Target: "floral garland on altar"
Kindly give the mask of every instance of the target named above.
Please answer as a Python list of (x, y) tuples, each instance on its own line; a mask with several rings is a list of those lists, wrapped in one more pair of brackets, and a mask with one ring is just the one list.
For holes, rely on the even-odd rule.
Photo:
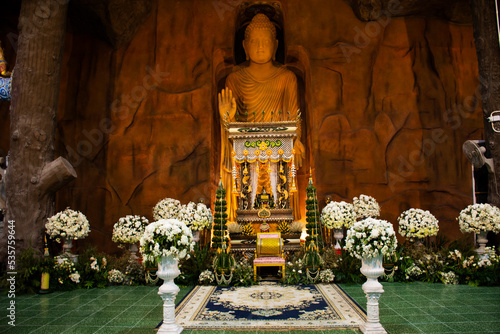
[(145, 228), (149, 223), (147, 218), (136, 215), (127, 215), (127, 216), (120, 218), (117, 223), (114, 224), (113, 229), (112, 241), (114, 242), (123, 244), (128, 243), (132, 244), (139, 242)]
[(50, 237), (58, 242), (61, 242), (61, 238), (67, 238), (75, 240), (85, 238), (90, 231), (90, 224), (86, 217), (83, 213), (68, 208), (63, 211), (56, 213), (54, 216), (50, 217), (45, 225), (47, 233)]
[(460, 229), (463, 233), (470, 233), (468, 232), (479, 233), (482, 231), (492, 231), (496, 233), (500, 232), (500, 210), (498, 207), (487, 204), (474, 204), (467, 207), (461, 211), (458, 218)]
[(394, 253), (397, 246), (397, 241), (395, 232), (391, 223), (384, 220), (368, 218), (354, 223), (351, 228), (347, 230), (346, 245), (345, 244), (346, 250), (359, 259), (375, 257), (379, 255), (386, 255)]
[(380, 216), (380, 206), (375, 198), (367, 195), (362, 194), (358, 197), (354, 197), (353, 200), (354, 210), (358, 219), (362, 219), (370, 217), (374, 218)]
[(326, 205), (323, 209), (321, 215), (321, 221), (323, 225), (328, 229), (340, 229), (344, 227), (349, 228), (356, 219), (356, 215), (353, 204), (352, 204), (343, 201), (339, 202), (331, 202)]
[(402, 236), (410, 238), (424, 238), (430, 236), (436, 236), (439, 230), (438, 221), (435, 216), (430, 213), (429, 211), (425, 211), (421, 209), (412, 209), (414, 208), (402, 212), (398, 219), (399, 224), (399, 228), (398, 233)]
[(144, 233), (140, 240), (140, 250), (145, 261), (154, 262), (162, 256), (174, 256), (180, 259), (191, 256), (188, 254), (194, 250), (194, 244), (192, 241), (193, 238), (191, 230), (182, 222), (176, 219), (162, 219), (148, 225), (145, 229)]

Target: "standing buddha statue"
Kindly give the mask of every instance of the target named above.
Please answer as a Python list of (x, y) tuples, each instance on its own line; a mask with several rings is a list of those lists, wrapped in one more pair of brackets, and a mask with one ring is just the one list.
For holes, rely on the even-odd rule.
[[(294, 115), (298, 112), (297, 81), (295, 74), (281, 65), (274, 62), (278, 43), (276, 36), (276, 28), (265, 14), (256, 14), (245, 30), (245, 37), (243, 43), (247, 61), (243, 65), (236, 68), (226, 79), (226, 87), (218, 95), (219, 113), (223, 122), (265, 122), (286, 120), (287, 115)], [(222, 124), (221, 139), (221, 169), (224, 186), (227, 190), (231, 185), (231, 177), (232, 161), (231, 156), (232, 148)], [(304, 147), (301, 141), (299, 128), (294, 145), (296, 165), (301, 166), (305, 153)], [(231, 221), (235, 221), (236, 199), (230, 197), (232, 192), (228, 191), (228, 216)], [(298, 202), (298, 196), (294, 196), (292, 203), (295, 219), (300, 219), (300, 212)]]

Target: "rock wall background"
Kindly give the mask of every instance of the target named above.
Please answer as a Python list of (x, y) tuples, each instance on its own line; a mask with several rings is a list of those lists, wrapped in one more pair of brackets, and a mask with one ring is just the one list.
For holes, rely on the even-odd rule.
[[(480, 102), (475, 96), (479, 84), (476, 55), (471, 25), (460, 25), (436, 18), (390, 16), (386, 19), (366, 23), (359, 20), (345, 0), (315, 1), (282, 0), (285, 13), (285, 33), (287, 48), (304, 74), (304, 127), (308, 134), (308, 159), (300, 175), (301, 186), (307, 181), (308, 167), (312, 169), (320, 203), (330, 194), (334, 200), (352, 201), (353, 196), (364, 194), (373, 195), (382, 206), (382, 217), (397, 225), (398, 214), (411, 207), (428, 209), (439, 218), (442, 233), (452, 240), (461, 236), (456, 219), (460, 210), (472, 202), (470, 165), (462, 154), (461, 144), (468, 139), (482, 139), (483, 127)], [(74, 164), (79, 177), (57, 194), (57, 211), (69, 206), (85, 213), (91, 222), (92, 233), (82, 242), (97, 245), (101, 250), (116, 251), (116, 246), (111, 241), (112, 225), (125, 214), (140, 214), (152, 219), (152, 207), (163, 197), (176, 198), (185, 203), (203, 198), (211, 204), (218, 179), (218, 117), (215, 109), (216, 77), (231, 54), (234, 30), (234, 10), (240, 1), (156, 0), (148, 17), (129, 44), (115, 50), (107, 43), (88, 34), (67, 32), (57, 132), (57, 152)]]

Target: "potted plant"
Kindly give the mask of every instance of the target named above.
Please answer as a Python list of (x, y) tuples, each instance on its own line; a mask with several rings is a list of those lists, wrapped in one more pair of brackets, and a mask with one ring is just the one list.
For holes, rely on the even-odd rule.
[(127, 215), (127, 216), (120, 218), (117, 223), (114, 224), (113, 228), (112, 241), (120, 244), (121, 248), (125, 244), (129, 244), (129, 248), (131, 255), (131, 259), (136, 260), (137, 258), (136, 253), (138, 250), (137, 245), (143, 233), (145, 228), (149, 223), (147, 218), (136, 215)]
[(421, 245), (421, 239), (426, 237), (433, 236), (437, 235), (439, 229), (438, 222), (435, 216), (430, 213), (429, 211), (425, 211), (421, 209), (414, 209), (412, 208), (403, 212), (398, 218), (399, 227), (398, 231), (400, 235), (409, 238), (412, 240), (414, 238), (418, 240), (418, 244)]
[(367, 195), (362, 194), (358, 197), (353, 197), (353, 204), (357, 219), (360, 220), (371, 217), (371, 218), (375, 218), (380, 216), (380, 206), (375, 198)]
[(83, 213), (68, 208), (63, 211), (57, 213), (53, 216), (48, 218), (47, 222), (45, 225), (47, 233), (51, 239), (55, 239), (59, 244), (63, 239), (63, 251), (64, 255), (71, 258), (75, 263), (77, 259), (76, 255), (72, 254), (71, 249), (73, 245), (73, 240), (84, 239), (90, 231), (90, 224), (86, 217)]
[(173, 281), (180, 273), (178, 266), (178, 260), (188, 256), (194, 249), (194, 244), (192, 240), (192, 232), (185, 224), (177, 219), (162, 219), (148, 225), (145, 229), (144, 233), (140, 240), (140, 250), (143, 256), (144, 261), (148, 262), (158, 263), (158, 268), (157, 275), (165, 281), (159, 289), (158, 293), (164, 301), (164, 319), (158, 333), (167, 332), (179, 332), (183, 329), (175, 323), (175, 298), (180, 289)]
[(324, 227), (330, 230), (334, 229), (334, 237), (336, 241), (335, 249), (340, 250), (340, 241), (343, 237), (343, 228), (349, 228), (356, 219), (356, 215), (353, 204), (342, 201), (340, 202), (329, 202), (323, 209), (321, 215), (321, 221)]
[(458, 218), (460, 229), (463, 233), (468, 233), (472, 232), (478, 234), (477, 240), (479, 247), (476, 251), (481, 256), (487, 257), (487, 254), (485, 248), (487, 241), (487, 233), (490, 231), (496, 233), (500, 232), (500, 210), (498, 207), (485, 203), (487, 204), (476, 204), (470, 205), (461, 211)]
[(211, 211), (206, 205), (202, 203), (197, 203), (191, 202), (186, 205), (181, 206), (177, 216), (179, 220), (183, 222), (192, 230), (195, 243), (199, 241), (200, 231), (204, 229), (211, 229), (213, 223), (213, 219)]

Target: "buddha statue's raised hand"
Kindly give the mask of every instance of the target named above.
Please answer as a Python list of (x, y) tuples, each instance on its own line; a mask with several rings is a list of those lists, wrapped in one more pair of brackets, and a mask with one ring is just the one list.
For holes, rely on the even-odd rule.
[(235, 116), (237, 107), (235, 98), (233, 96), (232, 91), (228, 88), (224, 88), (218, 95), (218, 100), (220, 117), (224, 120), (230, 122), (234, 121)]

